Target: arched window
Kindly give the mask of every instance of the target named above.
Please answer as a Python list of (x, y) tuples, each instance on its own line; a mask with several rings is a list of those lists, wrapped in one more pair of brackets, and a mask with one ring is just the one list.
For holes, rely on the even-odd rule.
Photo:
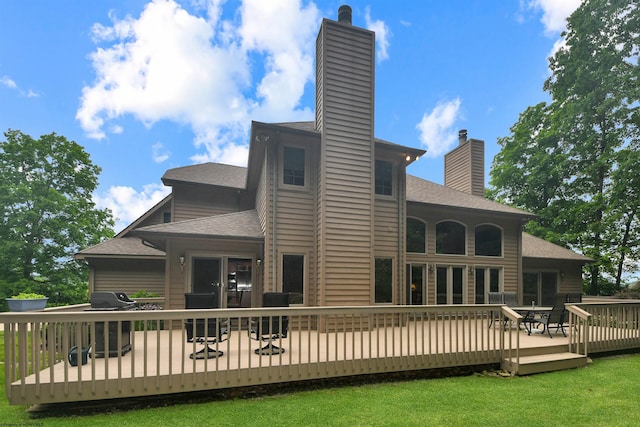
[(406, 251), (410, 253), (426, 253), (426, 224), (421, 220), (413, 218), (407, 218), (406, 231)]
[(502, 256), (502, 230), (496, 226), (490, 225), (478, 225), (475, 230), (475, 256)]
[(466, 255), (465, 245), (466, 247), (466, 229), (464, 225), (453, 221), (444, 221), (436, 224), (436, 254), (441, 254)]

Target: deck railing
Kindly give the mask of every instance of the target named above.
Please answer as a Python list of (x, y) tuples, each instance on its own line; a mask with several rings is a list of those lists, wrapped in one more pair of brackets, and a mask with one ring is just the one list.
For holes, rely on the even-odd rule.
[[(503, 359), (519, 361), (521, 350), (521, 316), (505, 306), (487, 305), (444, 306), (306, 307), (193, 310), (90, 311), (52, 311), (20, 313), (0, 313), (0, 321), (4, 326), (6, 396), (11, 404), (28, 404), (93, 400), (205, 390), (356, 375), (462, 366), (499, 365)], [(640, 303), (587, 303), (569, 306), (569, 350), (581, 354), (640, 348)], [(267, 355), (256, 354), (255, 350), (266, 345), (249, 337), (254, 320), (269, 316), (273, 323), (287, 317), (289, 326), (287, 336), (271, 337), (273, 344), (286, 350), (282, 353)], [(221, 324), (219, 340), (208, 345), (220, 355), (215, 358), (189, 357), (204, 347), (201, 343), (188, 341), (188, 319), (210, 319)], [(507, 321), (508, 327), (501, 321), (489, 322), (497, 314)]]
[(623, 300), (612, 303), (583, 303), (578, 306), (590, 315), (589, 321), (585, 328), (586, 340), (589, 344), (588, 352), (593, 353), (601, 353), (640, 348), (640, 302), (627, 302)]
[[(488, 305), (458, 305), (454, 306), (423, 306), (288, 308), (189, 310), (115, 311), (1, 313), (0, 320), (5, 329), (5, 360), (6, 394), (11, 404), (26, 404), (103, 399), (243, 386), (345, 376), (460, 366), (499, 364), (504, 351), (513, 351), (511, 340), (504, 340), (503, 327), (488, 327), (491, 312), (497, 307)], [(223, 325), (220, 340), (208, 345), (222, 354), (218, 357), (201, 359), (189, 357), (205, 346), (197, 342), (187, 342), (188, 334), (185, 325), (188, 319), (214, 319)], [(282, 353), (265, 356), (254, 352), (265, 344), (249, 338), (252, 321), (264, 316), (276, 319), (288, 318), (289, 329), (286, 337), (273, 337), (273, 344), (286, 350)], [(69, 352), (75, 347), (75, 364), (70, 363)]]

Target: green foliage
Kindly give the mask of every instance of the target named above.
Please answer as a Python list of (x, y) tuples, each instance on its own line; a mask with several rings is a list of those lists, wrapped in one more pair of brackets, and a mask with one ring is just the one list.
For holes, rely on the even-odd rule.
[(622, 286), (623, 274), (637, 272), (637, 263), (640, 258), (640, 178), (637, 172), (640, 146), (640, 95), (638, 53), (640, 49), (640, 12), (637, 1), (627, 0), (613, 2), (602, 0), (585, 0), (568, 20), (568, 29), (564, 36), (567, 44), (550, 59), (551, 76), (543, 87), (552, 95), (552, 101), (528, 108), (511, 129), (511, 135), (500, 139), (501, 151), (495, 158), (491, 172), (491, 197), (534, 212), (540, 216), (526, 227), (528, 232), (561, 245), (567, 246), (595, 259), (595, 263), (587, 265), (588, 294), (611, 294)]
[(18, 299), (41, 299), (46, 298), (46, 296), (41, 294), (33, 293), (22, 292), (17, 295), (12, 296), (11, 298)]
[[(243, 426), (267, 423), (283, 426), (523, 426), (636, 426), (640, 413), (637, 397), (640, 392), (640, 354), (595, 359), (587, 368), (558, 371), (523, 377), (502, 377), (489, 372), (467, 376), (395, 381), (364, 382), (355, 377), (352, 384), (344, 383), (340, 386), (301, 389), (300, 385), (282, 383), (277, 393), (262, 393), (257, 389), (233, 390), (225, 394), (220, 392), (157, 396), (152, 399), (124, 399), (120, 402), (51, 405), (43, 410), (30, 412), (23, 406), (9, 406), (4, 395), (4, 388), (0, 389), (0, 411), (3, 415), (3, 423), (18, 425), (41, 424), (48, 426), (97, 426), (200, 425)], [(0, 382), (5, 374), (0, 370)]]
[(159, 297), (159, 294), (152, 292), (151, 292), (144, 290), (140, 290), (128, 296), (131, 298), (152, 298)]
[(106, 238), (113, 236), (113, 220), (110, 211), (97, 209), (91, 196), (97, 186), (100, 169), (90, 161), (89, 156), (80, 145), (54, 133), (35, 139), (19, 131), (9, 130), (4, 134), (6, 139), (0, 143), (0, 239), (3, 243), (0, 247), (0, 298), (24, 291), (39, 293), (49, 296), (52, 306), (86, 301), (88, 272), (86, 266), (73, 260), (73, 255), (81, 249), (98, 243)]

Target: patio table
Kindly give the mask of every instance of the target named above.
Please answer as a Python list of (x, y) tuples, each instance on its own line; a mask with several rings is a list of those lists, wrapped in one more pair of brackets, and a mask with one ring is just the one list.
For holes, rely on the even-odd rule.
[(510, 308), (523, 316), (523, 323), (529, 335), (531, 335), (532, 331), (532, 324), (535, 323), (535, 319), (544, 316), (552, 311), (553, 307), (545, 306), (519, 306), (517, 307), (510, 307)]

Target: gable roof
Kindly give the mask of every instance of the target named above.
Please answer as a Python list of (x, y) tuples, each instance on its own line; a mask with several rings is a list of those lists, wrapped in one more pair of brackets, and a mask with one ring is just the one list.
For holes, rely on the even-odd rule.
[(524, 219), (536, 217), (534, 214), (518, 209), (478, 196), (476, 196), (438, 184), (407, 174), (406, 197), (408, 202), (420, 203), (441, 206), (503, 213), (522, 216)]
[(578, 261), (585, 263), (594, 261), (594, 259), (577, 253), (573, 251), (552, 243), (524, 232), (522, 234), (522, 256), (526, 258), (553, 259), (558, 259)]
[(246, 180), (247, 168), (243, 167), (209, 162), (200, 164), (193, 165), (175, 168), (167, 170), (162, 177), (163, 184), (171, 186), (176, 183), (190, 183), (210, 185), (240, 189), (244, 189)]
[(75, 254), (75, 258), (80, 260), (88, 258), (93, 258), (104, 257), (108, 258), (117, 257), (133, 257), (156, 258), (164, 258), (166, 252), (145, 244), (140, 238), (130, 237), (120, 237), (111, 239), (83, 250)]
[(159, 210), (169, 205), (173, 198), (173, 194), (171, 193), (166, 196), (159, 202), (130, 224), (118, 233), (116, 234), (115, 238), (123, 237), (127, 235), (128, 232), (137, 227), (145, 220), (155, 213)]
[(256, 210), (249, 210), (240, 212), (218, 215), (182, 221), (166, 223), (143, 227), (133, 230), (131, 234), (146, 237), (190, 237), (211, 238), (215, 237), (220, 238), (229, 238), (245, 240), (264, 240), (264, 234), (260, 226), (258, 215)]

